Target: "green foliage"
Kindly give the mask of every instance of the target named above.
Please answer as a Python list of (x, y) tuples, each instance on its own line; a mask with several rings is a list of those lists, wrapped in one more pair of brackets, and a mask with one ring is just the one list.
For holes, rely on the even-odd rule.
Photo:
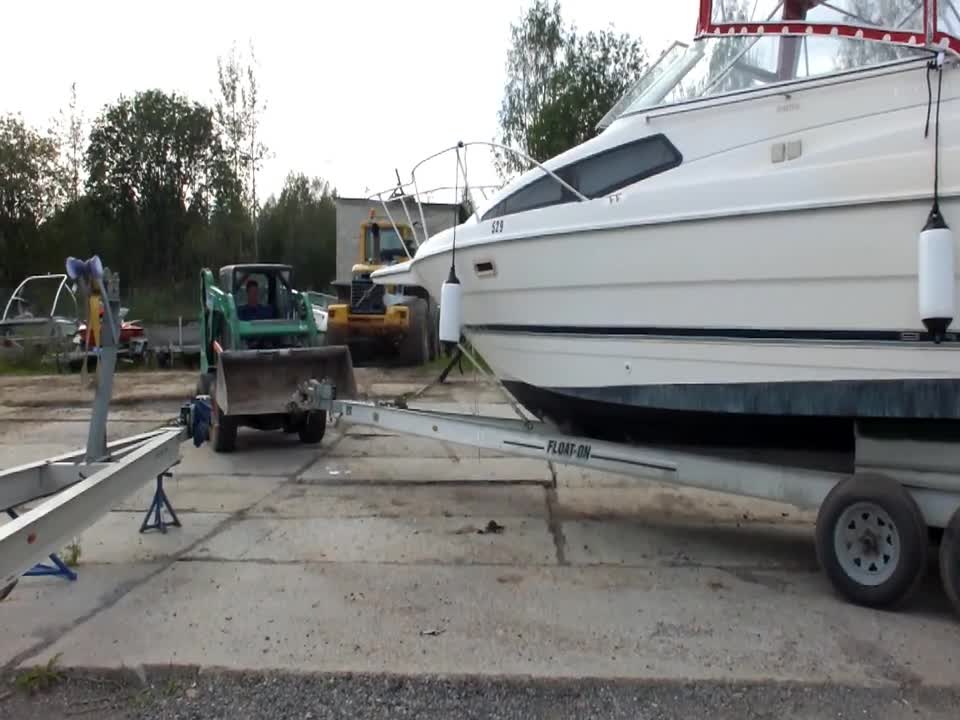
[[(540, 162), (582, 142), (595, 134), (596, 124), (646, 67), (646, 55), (640, 39), (607, 30), (582, 34), (564, 24), (559, 1), (535, 0), (517, 24), (511, 24), (511, 45), (507, 59), (507, 81), (498, 118), (500, 126), (500, 143), (519, 149)], [(511, 153), (497, 152), (497, 167), (502, 177), (526, 169), (526, 162)]]
[(296, 283), (300, 289), (321, 289), (335, 278), (336, 228), (335, 190), (330, 189), (329, 184), (318, 178), (311, 179), (302, 174), (290, 173), (278, 198), (269, 197), (261, 212), (258, 225), (262, 260), (268, 262), (284, 262), (294, 265)]
[(73, 538), (71, 542), (66, 546), (63, 559), (65, 564), (69, 567), (76, 567), (79, 563), (80, 558), (82, 553), (82, 549), (78, 538)]
[(59, 652), (50, 658), (45, 665), (38, 666), (22, 672), (16, 677), (15, 684), (17, 688), (32, 695), (39, 691), (43, 691), (49, 689), (62, 680), (64, 676), (58, 665), (61, 656)]
[(30, 267), (30, 256), (38, 250), (40, 241), (38, 230), (39, 223), (51, 215), (62, 201), (62, 191), (59, 181), (59, 149), (55, 138), (28, 127), (19, 115), (0, 116), (0, 257), (4, 258), (0, 266), (0, 286), (14, 287)]
[(263, 161), (269, 156), (269, 150), (258, 134), (261, 116), (265, 109), (255, 72), (256, 60), (252, 44), (246, 58), (239, 55), (235, 46), (231, 47), (229, 55), (217, 59), (219, 97), (214, 106), (214, 114), (216, 125), (221, 137), (226, 158), (239, 187), (241, 204), (254, 223), (252, 242), (253, 258), (259, 258), (256, 220), (259, 208), (256, 186), (256, 177)]
[(236, 259), (242, 249), (244, 228), (238, 182), (226, 160), (210, 109), (174, 94), (151, 89), (105, 107), (92, 126), (87, 154), (87, 191), (95, 203), (102, 236), (122, 243), (115, 253), (104, 253), (113, 268), (142, 285), (161, 285), (194, 274), (200, 258)]

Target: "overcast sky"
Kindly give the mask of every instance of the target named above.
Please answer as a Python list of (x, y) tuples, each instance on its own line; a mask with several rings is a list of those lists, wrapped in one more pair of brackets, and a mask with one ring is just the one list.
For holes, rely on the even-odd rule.
[[(258, 57), (260, 85), (269, 106), (263, 120), (263, 137), (273, 154), (260, 175), (261, 196), (279, 191), (288, 170), (321, 176), (335, 184), (343, 195), (357, 195), (391, 185), (395, 166), (405, 175), (414, 162), (458, 140), (492, 140), (502, 91), (509, 26), (527, 3), (503, 0), (437, 0), (324, 2), (176, 0), (138, 2), (131, 0), (5, 2), (3, 41), (0, 45), (0, 112), (21, 112), (29, 122), (44, 126), (67, 103), (70, 83), (76, 81), (80, 103), (88, 119), (117, 96), (151, 88), (180, 92), (195, 100), (212, 103), (217, 60), (235, 42), (243, 48), (252, 40)], [(564, 16), (583, 30), (608, 27), (641, 36), (653, 58), (674, 39), (689, 41), (694, 33), (697, 0), (633, 0), (562, 0)], [(445, 167), (434, 164), (424, 170), (423, 184), (452, 184), (455, 160), (450, 155)], [(487, 158), (471, 157), (470, 174), (473, 184), (493, 177)]]

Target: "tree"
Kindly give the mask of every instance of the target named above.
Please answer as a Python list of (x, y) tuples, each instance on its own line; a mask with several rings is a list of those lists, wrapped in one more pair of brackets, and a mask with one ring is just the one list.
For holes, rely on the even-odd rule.
[[(581, 34), (563, 23), (559, 1), (535, 0), (517, 24), (511, 24), (511, 46), (507, 58), (507, 80), (498, 117), (500, 128), (499, 142), (522, 151), (540, 162), (592, 137), (596, 124), (646, 67), (646, 57), (641, 40), (609, 30)], [(496, 152), (497, 170), (502, 177), (526, 169), (527, 162), (512, 153)]]
[(93, 123), (86, 155), (88, 172), (87, 189), (122, 240), (122, 247), (114, 248), (121, 268), (143, 282), (170, 279), (195, 273), (194, 258), (186, 239), (194, 227), (206, 225), (215, 210), (229, 206), (229, 199), (223, 199), (236, 185), (215, 129), (211, 110), (173, 93), (152, 90), (138, 93), (132, 99), (122, 97), (114, 104), (106, 107)]
[(76, 85), (74, 81), (70, 87), (70, 93), (67, 111), (61, 110), (57, 122), (57, 133), (61, 150), (62, 182), (67, 201), (76, 202), (79, 198), (82, 190), (85, 147), (85, 139), (84, 132), (85, 120), (82, 112), (78, 106)]
[(267, 108), (261, 96), (255, 72), (256, 61), (254, 49), (251, 43), (247, 59), (240, 56), (235, 45), (225, 57), (218, 57), (217, 63), (219, 96), (214, 106), (216, 123), (223, 139), (224, 148), (235, 177), (239, 179), (244, 203), (249, 210), (253, 226), (254, 258), (259, 256), (257, 237), (257, 221), (258, 205), (255, 176), (270, 152), (259, 136), (260, 118)]
[[(520, 21), (510, 26), (511, 44), (506, 61), (507, 79), (498, 118), (501, 130), (499, 140), (501, 144), (517, 148), (529, 154), (528, 130), (537, 119), (543, 106), (548, 100), (549, 87), (564, 41), (564, 30), (559, 1), (554, 0), (552, 6), (545, 0), (535, 0)], [(502, 177), (526, 168), (525, 162), (512, 153), (495, 151), (497, 169)]]
[(550, 80), (550, 97), (527, 130), (528, 153), (540, 161), (558, 154), (596, 135), (596, 125), (641, 73), (646, 65), (646, 56), (639, 40), (607, 30), (578, 35), (572, 30), (566, 40), (563, 61)]
[(0, 257), (4, 258), (0, 266), (0, 282), (9, 285), (16, 284), (30, 267), (31, 255), (38, 250), (38, 228), (41, 222), (52, 215), (62, 200), (58, 168), (59, 148), (54, 138), (26, 125), (21, 117), (14, 115), (0, 116)]
[(336, 193), (328, 183), (319, 178), (310, 178), (300, 173), (289, 173), (279, 197), (270, 197), (265, 203), (259, 218), (261, 245), (265, 259), (293, 264), (299, 277), (298, 286), (321, 288), (334, 279), (336, 268)]

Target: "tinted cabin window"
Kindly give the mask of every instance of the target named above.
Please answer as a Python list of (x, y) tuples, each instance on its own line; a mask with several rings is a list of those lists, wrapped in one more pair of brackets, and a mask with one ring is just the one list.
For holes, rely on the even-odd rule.
[[(553, 171), (588, 198), (602, 197), (646, 178), (677, 166), (683, 161), (680, 153), (664, 135), (655, 135), (607, 150), (577, 161)], [(486, 212), (483, 220), (572, 201), (577, 199), (550, 176), (543, 176), (512, 194)]]
[(663, 135), (658, 135), (602, 152), (579, 161), (561, 171), (560, 176), (589, 198), (601, 197), (646, 178), (678, 165), (681, 159), (679, 153)]

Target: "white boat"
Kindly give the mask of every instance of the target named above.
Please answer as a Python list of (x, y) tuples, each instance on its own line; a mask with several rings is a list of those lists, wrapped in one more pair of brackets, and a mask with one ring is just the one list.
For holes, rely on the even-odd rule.
[[(735, 3), (703, 0), (696, 43), (672, 47), (610, 112), (599, 135), (518, 177), (456, 229), (438, 233), (420, 245), (413, 259), (374, 274), (378, 283), (417, 282), (439, 299), (455, 247), (455, 270), (463, 290), (463, 331), (515, 398), (536, 414), (589, 437), (717, 444), (852, 447), (855, 423), (912, 425), (909, 433), (960, 431), (960, 337), (934, 324), (928, 332), (918, 306), (918, 237), (932, 209), (935, 157), (939, 168), (938, 206), (947, 223), (960, 224), (960, 79), (958, 64), (960, 17), (950, 1), (757, 0), (753, 20), (725, 15)], [(959, 306), (951, 260), (949, 303)]]

